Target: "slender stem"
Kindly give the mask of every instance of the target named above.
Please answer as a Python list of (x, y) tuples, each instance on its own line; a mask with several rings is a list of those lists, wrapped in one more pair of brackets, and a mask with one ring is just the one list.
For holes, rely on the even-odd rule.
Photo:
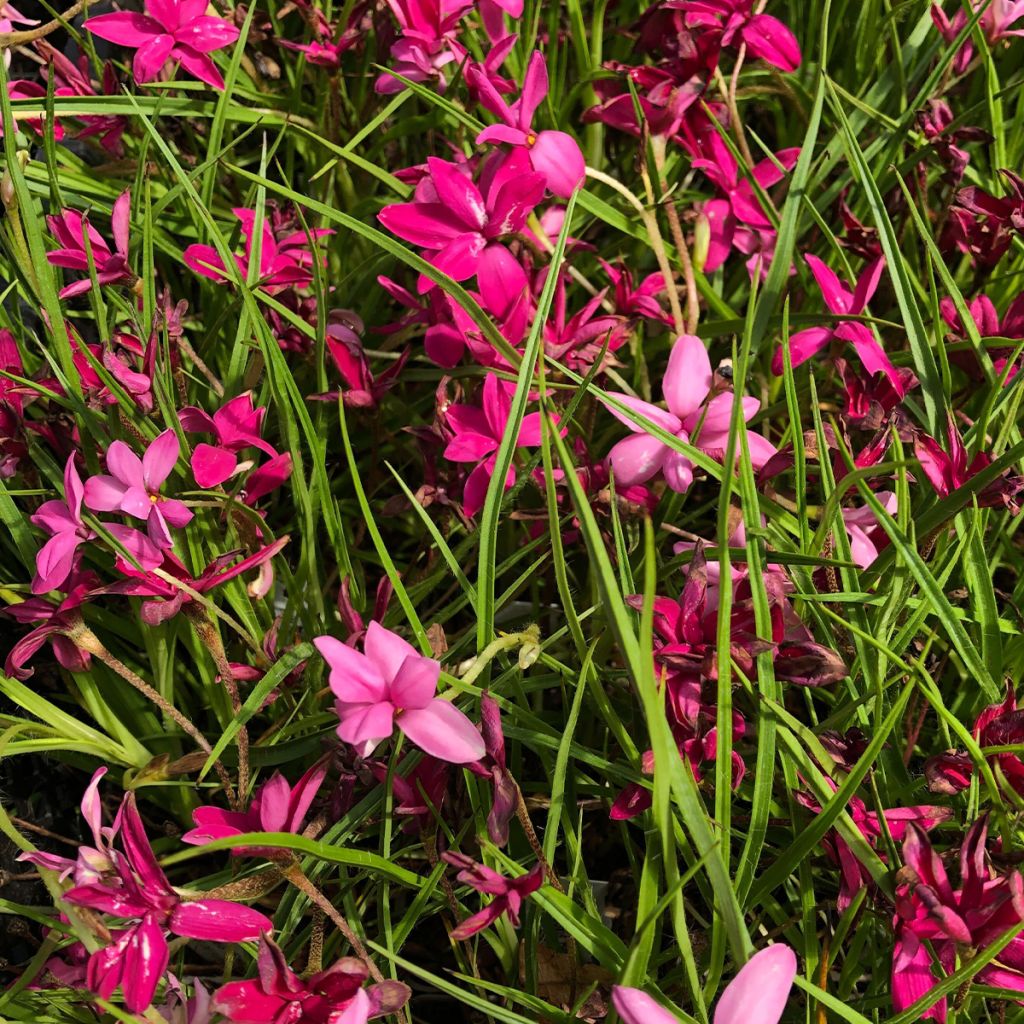
[(383, 976), (376, 965), (370, 958), (368, 952), (362, 942), (344, 917), (304, 873), (298, 863), (294, 861), (283, 869), (284, 877), (311, 900), (313, 904), (329, 917), (348, 942), (357, 955), (365, 964), (374, 980), (380, 983), (384, 981)]
[(687, 308), (686, 329), (688, 334), (693, 334), (699, 321), (700, 312), (699, 299), (694, 269), (676, 208), (670, 198), (665, 206), (674, 245), (682, 268), (687, 294)]
[(75, 4), (68, 8), (56, 18), (34, 29), (30, 30), (0, 33), (0, 48), (11, 47), (31, 42), (48, 35), (64, 26), (87, 7), (88, 0), (79, 0)]
[[(212, 747), (200, 731), (179, 711), (154, 688), (108, 651), (96, 635), (79, 620), (79, 624), (70, 626), (64, 633), (78, 648), (96, 657), (119, 675), (170, 718), (208, 754), (212, 754)], [(219, 759), (215, 763), (215, 768), (230, 801), (234, 803), (234, 790), (229, 775)]]
[[(233, 713), (236, 717), (240, 714), (242, 707), (239, 691), (234, 676), (234, 672), (227, 658), (219, 633), (211, 620), (201, 608), (193, 603), (185, 605), (183, 609), (188, 617), (199, 640), (210, 652), (231, 701)], [(240, 804), (244, 801), (249, 788), (250, 772), (249, 747), (249, 733), (246, 725), (242, 724), (238, 729), (236, 741), (239, 759), (238, 774), (238, 797)]]
[(667, 286), (669, 302), (675, 327), (678, 334), (684, 333), (685, 324), (677, 292), (673, 284), (673, 275), (657, 220), (631, 191), (615, 179), (588, 166), (586, 172), (589, 177), (606, 185), (616, 191), (631, 204), (640, 216), (648, 233), (649, 239)]

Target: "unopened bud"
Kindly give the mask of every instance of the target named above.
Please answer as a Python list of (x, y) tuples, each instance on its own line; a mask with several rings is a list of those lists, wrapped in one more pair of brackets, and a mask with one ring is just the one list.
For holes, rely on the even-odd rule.
[(698, 215), (695, 226), (692, 259), (693, 266), (699, 271), (703, 271), (709, 254), (711, 235), (710, 222), (706, 214), (702, 211)]

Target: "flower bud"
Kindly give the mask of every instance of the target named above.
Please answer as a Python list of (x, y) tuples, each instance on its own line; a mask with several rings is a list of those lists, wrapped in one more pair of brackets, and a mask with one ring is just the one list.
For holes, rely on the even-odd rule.
[(710, 229), (710, 222), (706, 214), (702, 210), (698, 215), (695, 226), (694, 235), (694, 244), (692, 256), (692, 263), (697, 271), (703, 271), (709, 254), (711, 236)]

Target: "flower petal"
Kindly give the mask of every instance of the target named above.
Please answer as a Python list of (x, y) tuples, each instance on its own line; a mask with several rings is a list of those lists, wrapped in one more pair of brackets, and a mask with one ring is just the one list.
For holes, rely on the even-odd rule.
[(484, 757), (486, 750), (482, 736), (466, 715), (443, 698), (436, 698), (424, 708), (403, 711), (397, 720), (399, 728), (414, 743), (427, 753), (441, 760), (456, 764), (472, 763)]
[(672, 348), (663, 381), (663, 391), (669, 410), (680, 420), (684, 420), (701, 406), (707, 397), (712, 383), (712, 370), (709, 357), (704, 342), (694, 335), (684, 334), (677, 339)]
[(782, 1014), (796, 975), (797, 963), (793, 950), (785, 944), (777, 943), (756, 953), (725, 988), (714, 1013), (714, 1024), (777, 1024)]

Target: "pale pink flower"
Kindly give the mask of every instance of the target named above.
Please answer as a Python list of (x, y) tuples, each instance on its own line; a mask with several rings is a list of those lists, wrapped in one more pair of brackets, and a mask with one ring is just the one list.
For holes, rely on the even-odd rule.
[(477, 761), (485, 755), (485, 744), (471, 720), (450, 702), (435, 695), (441, 667), (439, 663), (420, 654), (402, 638), (374, 621), (370, 623), (365, 636), (363, 654), (330, 636), (316, 637), (315, 645), (330, 667), (329, 684), (337, 699), (336, 708), (339, 717), (338, 736), (358, 748), (366, 755), (379, 742), (390, 737), (396, 725), (412, 742), (434, 757), (455, 764)]

